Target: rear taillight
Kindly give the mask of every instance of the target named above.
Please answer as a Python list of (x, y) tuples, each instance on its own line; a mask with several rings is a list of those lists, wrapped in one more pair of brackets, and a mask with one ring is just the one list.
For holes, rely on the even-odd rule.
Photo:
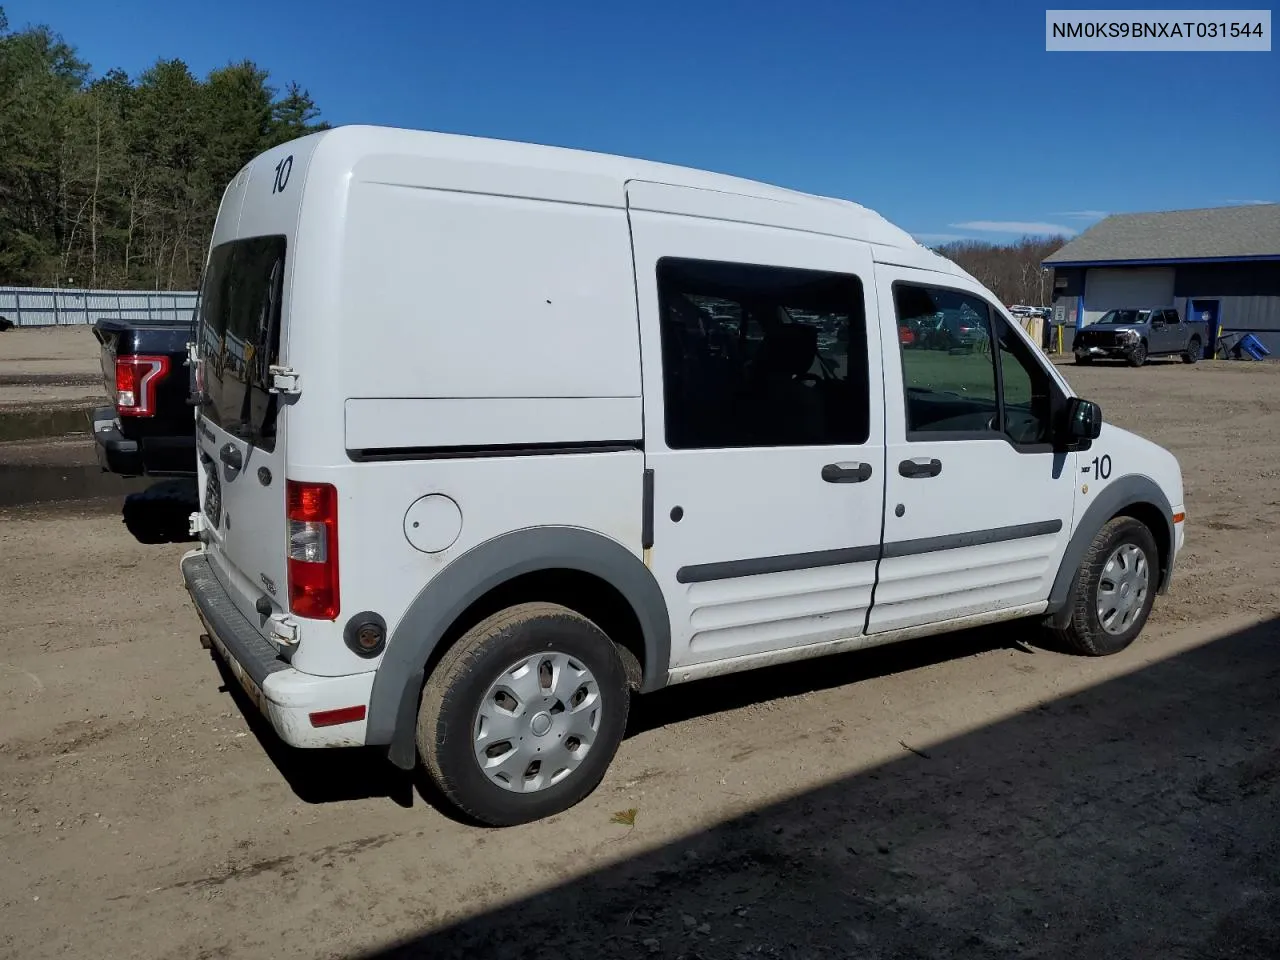
[(150, 417), (156, 414), (156, 394), (158, 383), (169, 373), (170, 361), (166, 356), (138, 356), (117, 357), (115, 366), (116, 410), (120, 416)]
[(329, 620), (336, 620), (339, 610), (337, 492), (331, 484), (297, 482), (289, 480), (286, 484), (288, 535), (288, 581), (290, 610), (301, 617)]

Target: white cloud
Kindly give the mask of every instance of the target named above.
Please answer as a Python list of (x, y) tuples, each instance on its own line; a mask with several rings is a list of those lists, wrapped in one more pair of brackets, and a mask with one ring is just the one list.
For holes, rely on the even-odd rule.
[(1077, 220), (1099, 220), (1108, 216), (1110, 212), (1099, 210), (1080, 210), (1063, 212), (1052, 214), (1055, 216), (1059, 216)]
[(929, 244), (940, 244), (963, 240), (972, 239), (968, 235), (948, 233), (917, 233), (912, 235), (918, 242)]
[(953, 229), (1013, 234), (1050, 235), (1056, 234), (1074, 235), (1079, 232), (1071, 227), (1046, 222), (1022, 221), (991, 221), (981, 220), (948, 224)]
[(1228, 205), (1267, 205), (1272, 203), (1275, 201), (1263, 200), (1230, 200), (1225, 202)]

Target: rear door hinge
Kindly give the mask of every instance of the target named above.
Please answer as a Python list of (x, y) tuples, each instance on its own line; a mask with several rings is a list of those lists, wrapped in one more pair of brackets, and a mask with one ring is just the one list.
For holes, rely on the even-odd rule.
[(279, 365), (271, 365), (268, 370), (272, 384), (269, 392), (285, 395), (300, 395), (300, 376), (293, 368)]
[(298, 623), (292, 618), (284, 614), (273, 614), (269, 621), (269, 628), (273, 638), (282, 645), (291, 646), (298, 644)]
[(198, 511), (189, 514), (189, 535), (193, 537), (198, 537), (207, 527), (206, 521), (203, 513)]

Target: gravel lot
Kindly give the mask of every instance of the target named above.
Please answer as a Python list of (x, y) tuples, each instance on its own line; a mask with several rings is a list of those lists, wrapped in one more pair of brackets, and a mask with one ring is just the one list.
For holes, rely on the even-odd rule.
[[(272, 742), (197, 643), (198, 629), (178, 579), (179, 543), (140, 543), (122, 521), (120, 497), (0, 508), (0, 934), (3, 957), (686, 957), (1278, 957), (1280, 942), (1280, 365), (1156, 362), (1145, 368), (1067, 368), (1068, 377), (1112, 419), (1172, 448), (1186, 471), (1190, 541), (1173, 585), (1138, 644), (1117, 657), (1091, 661), (1014, 645), (1036, 635), (1019, 626), (930, 640), (681, 687), (637, 702), (631, 735), (601, 789), (570, 813), (530, 826), (492, 832), (455, 823), (369, 752), (297, 753)], [(634, 826), (612, 822), (615, 812), (633, 809)]]

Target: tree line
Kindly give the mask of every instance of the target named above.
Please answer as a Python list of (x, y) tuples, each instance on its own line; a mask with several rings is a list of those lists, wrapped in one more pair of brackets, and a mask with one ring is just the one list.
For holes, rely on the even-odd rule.
[(12, 31), (0, 6), (0, 285), (72, 286), (128, 289), (189, 290), (197, 287), (222, 190), (240, 168), (256, 154), (295, 137), (328, 128), (309, 92), (292, 82), (281, 91), (271, 85), (268, 72), (248, 60), (213, 70), (202, 81), (179, 59), (162, 59), (135, 78), (116, 68), (96, 76), (68, 42), (45, 25)]
[(1053, 270), (1042, 273), (1041, 262), (1068, 242), (1065, 236), (1026, 236), (1009, 244), (997, 244), (979, 240), (959, 240), (936, 247), (935, 251), (956, 263), (994, 293), (1005, 305), (1022, 304), (1033, 306), (1049, 306), (1053, 293)]

